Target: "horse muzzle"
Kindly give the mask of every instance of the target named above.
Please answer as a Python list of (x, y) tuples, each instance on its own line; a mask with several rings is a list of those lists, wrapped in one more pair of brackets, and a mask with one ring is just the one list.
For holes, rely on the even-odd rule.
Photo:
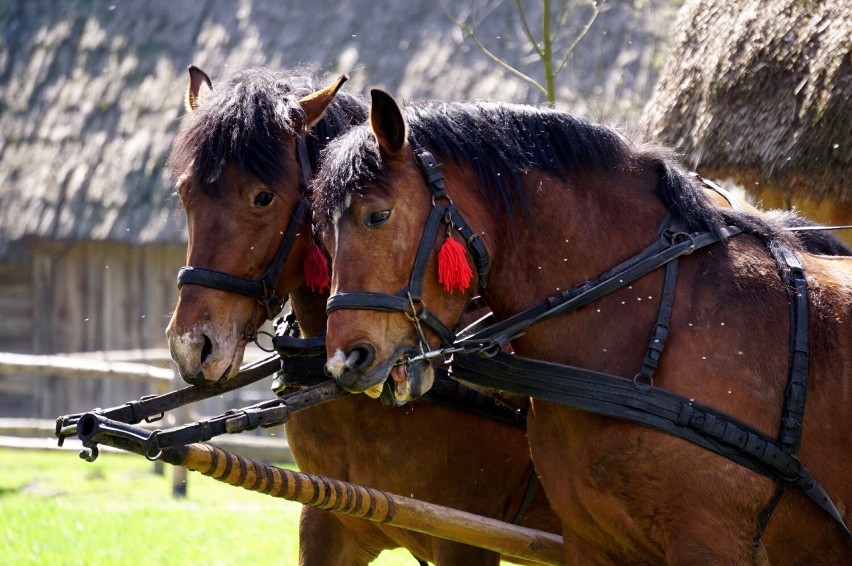
[(233, 348), (225, 348), (220, 340), (208, 333), (198, 332), (188, 332), (180, 335), (168, 333), (170, 353), (183, 380), (188, 383), (197, 385), (210, 384), (225, 380), (231, 377), (240, 364), (243, 356), (243, 350), (235, 343)]

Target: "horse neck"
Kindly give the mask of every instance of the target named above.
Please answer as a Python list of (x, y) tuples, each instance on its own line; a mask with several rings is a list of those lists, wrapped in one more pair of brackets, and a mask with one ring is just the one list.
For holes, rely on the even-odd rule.
[(325, 331), (327, 317), (325, 309), (326, 303), (328, 297), (328, 293), (315, 293), (303, 285), (298, 288), (289, 294), (290, 303), (299, 325), (302, 336), (308, 338), (320, 335)]
[[(664, 204), (655, 196), (656, 177), (651, 174), (612, 175), (608, 176), (579, 175), (561, 180), (532, 172), (527, 178), (525, 189), (531, 208), (531, 214), (516, 213), (517, 227), (504, 220), (496, 221), (491, 214), (485, 229), (492, 265), (488, 285), (483, 294), (490, 307), (500, 319), (505, 318), (569, 288), (595, 278), (638, 252), (654, 240), (665, 212)], [(570, 317), (568, 324), (560, 318), (561, 337), (585, 336), (589, 321), (581, 317)]]

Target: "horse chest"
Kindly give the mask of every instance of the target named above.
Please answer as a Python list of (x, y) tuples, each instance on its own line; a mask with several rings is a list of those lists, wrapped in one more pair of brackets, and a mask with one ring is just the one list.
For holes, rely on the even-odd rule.
[[(673, 515), (665, 504), (672, 494), (670, 486), (676, 472), (689, 458), (687, 454), (670, 456), (672, 439), (661, 433), (624, 422), (551, 404), (534, 401), (528, 428), (532, 455), (547, 496), (571, 534), (591, 545), (607, 549), (611, 559), (633, 562), (664, 553), (662, 543), (671, 524)], [(659, 465), (669, 461), (671, 465)]]

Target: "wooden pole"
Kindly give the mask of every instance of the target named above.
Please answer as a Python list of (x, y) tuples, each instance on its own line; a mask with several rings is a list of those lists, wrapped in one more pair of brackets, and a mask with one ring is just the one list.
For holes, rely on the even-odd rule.
[(80, 455), (91, 461), (97, 457), (97, 445), (102, 444), (144, 455), (150, 459), (157, 459), (198, 472), (234, 486), (330, 511), (402, 528), (494, 551), (502, 555), (543, 564), (564, 565), (562, 536), (526, 528), (493, 519), (329, 478), (284, 469), (258, 462), (207, 444), (195, 443), (160, 450), (155, 436), (141, 428), (111, 420), (94, 413), (85, 413), (77, 424), (77, 436), (91, 453)]
[[(180, 466), (174, 466), (172, 470), (172, 496), (177, 499), (181, 499), (187, 497), (188, 487), (188, 479), (187, 468)], [(170, 426), (178, 426), (184, 424), (189, 421), (189, 408), (187, 404), (177, 408), (170, 413), (174, 420)], [(173, 389), (178, 389), (183, 385), (183, 381), (176, 368), (173, 377)], [(159, 459), (155, 461), (155, 465), (162, 462)]]
[(166, 450), (161, 457), (168, 462), (185, 467), (231, 485), (319, 508), (415, 531), (491, 550), (507, 556), (544, 564), (564, 564), (563, 544), (560, 536), (515, 525), (442, 506), (324, 477), (284, 469), (260, 463), (206, 444), (191, 444)]

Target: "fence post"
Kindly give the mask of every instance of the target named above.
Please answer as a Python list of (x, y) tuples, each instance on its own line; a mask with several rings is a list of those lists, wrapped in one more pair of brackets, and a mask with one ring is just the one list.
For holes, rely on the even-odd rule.
[[(158, 381), (156, 384), (156, 395), (162, 395), (168, 393), (170, 390), (170, 383), (162, 381)], [(159, 459), (154, 461), (154, 474), (162, 476), (165, 475), (165, 463)]]
[[(187, 497), (187, 479), (187, 469), (182, 466), (173, 466), (172, 491), (173, 497), (178, 499)], [(190, 411), (188, 406), (183, 406), (175, 409), (171, 413), (175, 421), (170, 426), (178, 426), (188, 422)], [(185, 385), (176, 368), (175, 367), (172, 383), (172, 389), (176, 390)]]

